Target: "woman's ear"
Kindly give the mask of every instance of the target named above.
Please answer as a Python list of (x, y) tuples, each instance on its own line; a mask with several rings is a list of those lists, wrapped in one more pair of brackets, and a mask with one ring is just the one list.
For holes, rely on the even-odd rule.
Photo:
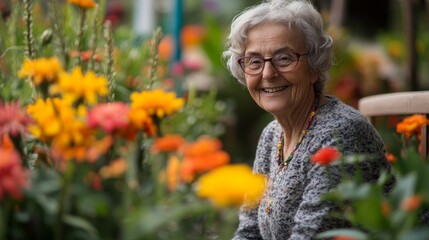
[(312, 74), (311, 75), (311, 80), (310, 80), (312, 84), (315, 84), (319, 79), (319, 73), (315, 71), (311, 70)]

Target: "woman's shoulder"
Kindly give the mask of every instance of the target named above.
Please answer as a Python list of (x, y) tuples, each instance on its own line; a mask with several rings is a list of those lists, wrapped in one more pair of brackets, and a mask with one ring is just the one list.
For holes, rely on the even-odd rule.
[(274, 136), (281, 131), (280, 126), (278, 122), (275, 119), (271, 121), (263, 128), (261, 135), (261, 139), (266, 139), (264, 138), (268, 139), (266, 140), (273, 139), (273, 135)]
[(359, 152), (364, 151), (373, 153), (377, 152), (381, 153), (384, 148), (384, 144), (381, 137), (377, 131), (364, 115), (363, 115), (357, 110), (334, 97), (328, 97), (328, 102), (320, 108), (319, 116), (316, 116), (316, 122), (315, 131), (320, 139), (325, 137), (325, 141), (331, 141), (336, 142), (352, 152)]
[(318, 116), (318, 120), (323, 122), (327, 125), (336, 128), (343, 128), (363, 126), (370, 126), (371, 124), (365, 116), (361, 114), (358, 110), (346, 104), (340, 100), (333, 96), (326, 96), (328, 102), (320, 108)]

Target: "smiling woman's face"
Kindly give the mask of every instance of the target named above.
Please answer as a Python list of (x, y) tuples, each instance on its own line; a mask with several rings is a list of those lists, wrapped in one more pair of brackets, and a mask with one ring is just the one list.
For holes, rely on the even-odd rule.
[[(254, 75), (245, 74), (245, 80), (247, 88), (255, 102), (264, 110), (276, 116), (280, 116), (288, 112), (292, 112), (305, 102), (310, 101), (309, 97), (313, 94), (313, 84), (317, 81), (318, 75), (310, 69), (306, 55), (300, 57), (299, 61), (294, 69), (285, 73), (278, 72), (273, 66), (271, 62), (266, 61), (263, 70), (260, 74)], [(265, 58), (269, 58), (276, 54), (287, 53), (291, 53), (306, 54), (307, 52), (302, 34), (297, 31), (291, 31), (286, 25), (278, 23), (267, 23), (265, 24), (257, 25), (248, 32), (248, 39), (245, 51), (245, 56), (257, 56)]]

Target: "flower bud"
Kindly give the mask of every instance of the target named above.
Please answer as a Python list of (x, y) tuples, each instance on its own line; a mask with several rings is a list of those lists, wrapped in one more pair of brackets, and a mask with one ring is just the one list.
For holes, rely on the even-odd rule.
[(53, 40), (52, 39), (53, 34), (52, 29), (49, 28), (45, 30), (40, 37), (40, 41), (42, 45), (43, 46), (47, 46), (45, 45), (51, 44), (49, 43)]

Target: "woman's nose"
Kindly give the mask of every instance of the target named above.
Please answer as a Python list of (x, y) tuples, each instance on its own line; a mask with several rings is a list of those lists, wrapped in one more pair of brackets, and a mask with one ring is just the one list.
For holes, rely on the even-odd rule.
[(269, 79), (273, 77), (277, 71), (274, 67), (271, 61), (266, 61), (264, 64), (264, 69), (263, 67), (262, 75), (263, 79)]

